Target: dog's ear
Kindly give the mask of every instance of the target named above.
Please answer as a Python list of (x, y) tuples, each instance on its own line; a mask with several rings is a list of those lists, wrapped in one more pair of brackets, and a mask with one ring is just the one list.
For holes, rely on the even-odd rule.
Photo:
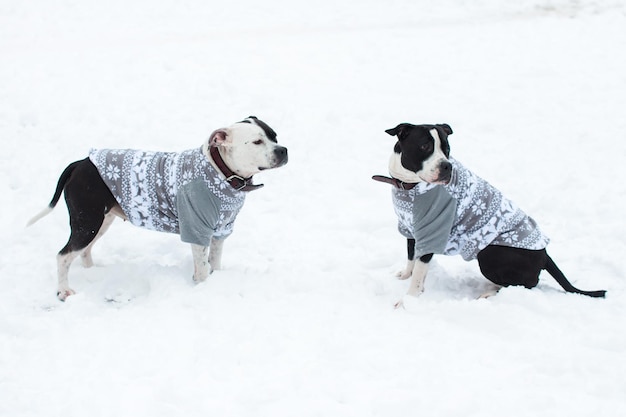
[(412, 125), (408, 123), (402, 123), (393, 128), (385, 130), (386, 133), (392, 136), (396, 136), (399, 138), (397, 139), (402, 139), (404, 135)]
[(259, 119), (255, 116), (249, 116), (249, 117), (241, 121), (240, 123), (246, 123), (251, 124), (252, 122), (248, 119), (252, 119), (256, 121)]
[(453, 130), (452, 129), (449, 125), (444, 123), (445, 124), (439, 124), (439, 125), (443, 130), (444, 132), (448, 134), (448, 135), (453, 134)]
[(226, 128), (221, 128), (223, 129), (218, 129), (213, 132), (210, 136), (209, 141), (209, 146), (220, 146), (224, 145), (228, 143), (228, 133)]

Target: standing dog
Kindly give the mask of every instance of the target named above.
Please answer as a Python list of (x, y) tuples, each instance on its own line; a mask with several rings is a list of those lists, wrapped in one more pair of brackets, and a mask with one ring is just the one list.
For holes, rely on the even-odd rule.
[[(428, 265), (434, 254), (454, 255), (459, 254), (467, 261), (477, 258), (482, 273), (488, 279), (499, 286), (523, 286), (531, 288), (537, 285), (541, 270), (547, 270), (566, 291), (597, 297), (605, 297), (605, 291), (582, 291), (572, 285), (548, 255), (545, 249), (549, 240), (539, 229), (534, 221), (487, 182), (474, 174), (450, 156), (448, 136), (453, 133), (448, 124), (427, 125), (415, 125), (403, 123), (385, 132), (398, 138), (389, 163), (389, 171), (392, 178), (374, 175), (375, 180), (392, 184), (394, 207), (399, 220), (398, 229), (407, 238), (408, 260), (406, 267), (398, 276), (402, 279), (412, 278), (407, 295), (417, 296), (423, 291)], [(395, 307), (403, 305), (401, 300)]]
[(68, 276), (70, 264), (80, 254), (85, 267), (93, 266), (91, 251), (94, 244), (107, 230), (116, 216), (129, 220), (132, 224), (154, 230), (180, 234), (181, 240), (191, 244), (194, 266), (193, 280), (200, 283), (214, 270), (220, 268), (223, 240), (231, 234), (234, 221), (244, 202), (246, 192), (262, 187), (252, 183), (252, 176), (262, 170), (280, 167), (288, 162), (287, 148), (278, 145), (275, 132), (265, 123), (253, 116), (228, 127), (215, 130), (201, 147), (178, 153), (171, 153), (129, 150), (92, 150), (87, 158), (70, 164), (61, 174), (54, 196), (46, 209), (29, 221), (29, 226), (53, 210), (63, 191), (68, 208), (71, 232), (69, 240), (57, 255), (58, 279), (57, 297), (63, 301), (75, 292), (69, 287)]

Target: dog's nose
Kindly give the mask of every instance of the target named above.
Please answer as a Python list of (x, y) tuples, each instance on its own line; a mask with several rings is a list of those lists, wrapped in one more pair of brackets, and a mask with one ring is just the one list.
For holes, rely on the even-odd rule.
[(275, 148), (274, 153), (279, 166), (281, 166), (287, 163), (288, 159), (288, 155), (287, 148), (285, 147), (279, 146)]
[(446, 184), (450, 181), (452, 172), (452, 164), (448, 161), (442, 161), (439, 165), (439, 170), (438, 181), (436, 182), (446, 183)]

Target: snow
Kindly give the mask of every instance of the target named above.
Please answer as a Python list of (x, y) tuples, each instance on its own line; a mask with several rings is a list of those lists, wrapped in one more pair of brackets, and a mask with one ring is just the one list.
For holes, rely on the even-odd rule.
[[(0, 416), (360, 416), (419, 415), (442, 416), (626, 416), (625, 254), (623, 209), (626, 199), (621, 163), (626, 153), (626, 58), (626, 6), (620, 1), (580, 0), (474, 1), (250, 1), (34, 1), (4, 0), (0, 6), (0, 127), (1, 285), (5, 294), (0, 305)], [(94, 249), (95, 268), (84, 269), (77, 260), (70, 271), (70, 285), (78, 292), (63, 304), (56, 299), (56, 254), (68, 237), (67, 213), (62, 201), (53, 213), (26, 230), (23, 225), (49, 202), (62, 169), (70, 162), (84, 158), (91, 146), (175, 151), (196, 147), (214, 130), (253, 114), (270, 124), (290, 153), (289, 165), (257, 176), (267, 186), (250, 194), (225, 249), (223, 268), (200, 285), (193, 285), (191, 251), (177, 236), (154, 233), (117, 221)], [(383, 132), (401, 122), (451, 124), (452, 155), (500, 189), (537, 220), (551, 240), (549, 252), (573, 283), (583, 290), (608, 289), (606, 300), (564, 293), (547, 274), (533, 290), (510, 288), (487, 300), (474, 299), (490, 286), (476, 266), (457, 257), (436, 257), (421, 297), (405, 301), (406, 309), (393, 310), (409, 284), (393, 277), (405, 264), (405, 242), (396, 229), (389, 186), (371, 181), (371, 175), (384, 173), (394, 140)]]

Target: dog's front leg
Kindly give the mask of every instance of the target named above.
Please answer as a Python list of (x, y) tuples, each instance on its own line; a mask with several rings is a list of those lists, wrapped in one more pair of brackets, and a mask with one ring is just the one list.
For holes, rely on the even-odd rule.
[[(416, 297), (424, 291), (424, 285), (425, 279), (428, 269), (429, 263), (434, 255), (432, 254), (422, 255), (417, 261), (414, 261), (414, 265), (411, 276), (411, 280), (409, 288), (406, 295)], [(403, 300), (399, 300), (395, 305), (396, 309), (403, 306)]]
[(424, 285), (425, 279), (428, 269), (429, 263), (433, 256), (433, 254), (428, 254), (420, 257), (419, 261), (416, 261), (411, 277), (411, 280), (407, 295), (414, 296), (421, 294), (424, 290)]
[(210, 265), (208, 255), (208, 247), (206, 246), (191, 244), (194, 266), (194, 271), (193, 278), (194, 282), (199, 283), (205, 281), (208, 276), (210, 272)]
[(414, 258), (415, 256), (415, 239), (407, 239), (407, 258), (408, 258), (406, 266), (404, 270), (397, 273), (396, 275), (399, 279), (404, 280), (411, 276), (416, 262)]
[(214, 238), (211, 240), (209, 256), (209, 261), (211, 268), (211, 272), (214, 270), (221, 270), (221, 262), (224, 240), (226, 239), (218, 239)]

